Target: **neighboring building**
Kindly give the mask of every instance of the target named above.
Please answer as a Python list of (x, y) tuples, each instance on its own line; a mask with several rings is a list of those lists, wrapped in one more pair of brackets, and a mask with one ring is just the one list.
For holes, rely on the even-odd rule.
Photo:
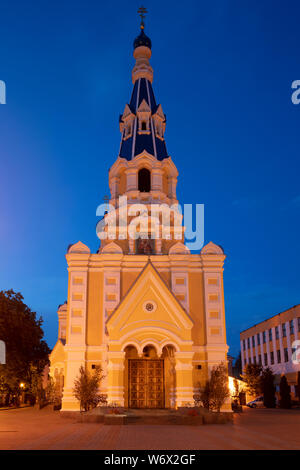
[[(119, 196), (127, 196), (128, 221), (135, 221), (131, 208), (138, 203), (150, 212), (151, 218), (157, 225), (158, 238), (150, 238), (150, 227), (146, 226), (145, 239), (135, 240), (127, 236), (128, 225), (116, 234), (103, 240), (97, 253), (91, 253), (89, 248), (80, 242), (70, 246), (66, 255), (69, 275), (67, 303), (59, 307), (59, 339), (51, 355), (51, 375), (59, 377), (63, 385), (62, 411), (79, 410), (79, 404), (72, 394), (75, 379), (82, 363), (91, 371), (98, 365), (102, 366), (105, 376), (100, 390), (108, 396), (108, 402), (127, 407), (171, 408), (193, 404), (193, 397), (205, 383), (212, 367), (226, 361), (227, 352), (223, 284), (223, 265), (225, 257), (222, 247), (210, 242), (203, 247), (200, 254), (191, 254), (185, 245), (183, 229), (178, 233), (174, 228), (175, 210), (170, 208), (176, 202), (177, 169), (167, 151), (164, 135), (166, 118), (161, 106), (157, 104), (152, 87), (153, 71), (149, 62), (151, 55), (151, 42), (144, 32), (142, 23), (140, 34), (134, 42), (134, 56), (136, 63), (132, 72), (133, 90), (130, 101), (120, 119), (121, 142), (119, 155), (109, 171), (109, 183), (111, 194), (109, 211), (102, 220), (103, 231), (108, 230), (107, 221), (120, 216)], [(162, 217), (152, 214), (153, 206), (163, 203), (172, 216), (171, 234), (169, 238), (162, 237), (164, 226)], [(231, 411), (229, 399), (222, 410)]]
[(291, 388), (292, 395), (295, 396), (296, 392), (295, 386), (297, 383), (297, 373), (300, 372), (300, 360), (296, 363), (292, 356), (296, 347), (292, 342), (300, 340), (300, 304), (289, 309), (253, 326), (240, 333), (240, 340), (243, 370), (246, 364), (255, 363), (272, 368), (276, 378), (275, 382), (277, 391), (281, 375), (285, 375)]

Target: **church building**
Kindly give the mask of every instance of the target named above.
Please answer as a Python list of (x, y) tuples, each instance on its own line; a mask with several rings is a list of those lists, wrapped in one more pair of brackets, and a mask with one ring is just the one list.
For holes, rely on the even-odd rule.
[[(177, 205), (176, 189), (178, 174), (175, 164), (168, 153), (165, 139), (166, 119), (162, 106), (157, 103), (152, 86), (153, 72), (150, 62), (152, 45), (144, 30), (143, 18), (140, 33), (134, 42), (133, 54), (135, 62), (132, 72), (133, 89), (130, 100), (119, 120), (121, 139), (119, 154), (109, 170), (109, 182), (110, 192), (109, 209), (103, 216), (98, 229), (108, 236), (102, 239), (98, 253), (91, 253), (90, 248), (80, 241), (69, 247), (66, 256), (68, 268), (68, 301), (58, 308), (58, 340), (50, 356), (50, 375), (63, 386), (62, 411), (79, 411), (79, 403), (73, 395), (74, 381), (82, 364), (91, 372), (98, 366), (102, 367), (105, 377), (101, 383), (101, 393), (106, 394), (108, 404), (134, 408), (174, 408), (194, 405), (194, 397), (205, 384), (213, 367), (221, 363), (227, 364), (227, 352), (223, 284), (223, 267), (225, 256), (221, 247), (211, 242), (205, 245), (199, 253), (192, 254), (184, 242), (184, 229), (175, 225), (176, 214), (173, 208)], [(129, 235), (128, 225), (120, 224), (124, 208), (119, 202), (126, 196), (126, 215), (129, 225), (140, 226), (138, 239)], [(158, 215), (154, 209), (160, 205), (170, 210), (170, 227), (167, 236), (162, 213)], [(143, 209), (149, 214), (146, 226), (140, 223)], [(110, 220), (117, 221), (117, 228), (110, 233)], [(222, 411), (231, 411), (230, 402), (225, 402)], [(150, 229), (154, 224), (156, 237)], [(140, 214), (135, 213), (136, 207), (140, 207)], [(182, 184), (189, 184), (183, 179)]]

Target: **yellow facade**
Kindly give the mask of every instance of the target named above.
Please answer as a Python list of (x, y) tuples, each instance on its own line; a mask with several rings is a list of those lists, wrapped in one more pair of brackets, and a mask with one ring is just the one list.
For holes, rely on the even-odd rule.
[[(223, 265), (225, 256), (221, 247), (210, 242), (197, 254), (191, 254), (185, 245), (183, 231), (177, 236), (175, 223), (176, 213), (171, 211), (170, 237), (163, 237), (163, 215), (154, 214), (154, 205), (163, 204), (168, 208), (177, 203), (176, 190), (178, 172), (170, 156), (159, 157), (159, 141), (164, 142), (165, 118), (160, 105), (153, 110), (144, 98), (134, 112), (133, 107), (126, 105), (121, 121), (122, 143), (139, 138), (152, 133), (156, 151), (151, 154), (147, 148), (128, 159), (121, 152), (109, 171), (110, 207), (102, 222), (108, 235), (109, 220), (119, 221), (121, 217), (120, 196), (126, 196), (128, 224), (121, 235), (119, 225), (114, 235), (102, 240), (98, 253), (91, 253), (89, 248), (81, 242), (71, 246), (66, 256), (69, 274), (67, 303), (59, 308), (59, 340), (51, 355), (51, 375), (63, 364), (64, 382), (62, 411), (79, 411), (79, 404), (73, 396), (73, 387), (80, 365), (84, 365), (90, 370), (100, 364), (106, 376), (100, 387), (102, 392), (107, 394), (108, 402), (127, 407), (142, 402), (134, 390), (133, 379), (129, 369), (141, 365), (151, 374), (151, 367), (161, 375), (152, 401), (149, 383), (139, 385), (141, 392), (150, 399), (143, 404), (152, 403), (151, 408), (156, 406), (170, 408), (194, 404), (193, 397), (205, 383), (213, 366), (226, 361), (227, 352), (223, 284)], [(149, 62), (151, 55), (149, 43), (141, 36), (144, 44), (135, 46), (134, 55), (136, 62), (132, 77), (138, 93), (145, 87), (149, 101), (153, 72)], [(146, 246), (129, 237), (129, 225), (137, 219), (132, 210), (135, 204), (139, 204), (149, 212), (149, 226), (142, 228), (150, 240), (150, 223), (156, 223), (159, 235)], [(147, 187), (141, 188), (140, 174), (145, 169), (150, 178)], [(225, 403), (224, 410), (230, 410), (230, 403)]]

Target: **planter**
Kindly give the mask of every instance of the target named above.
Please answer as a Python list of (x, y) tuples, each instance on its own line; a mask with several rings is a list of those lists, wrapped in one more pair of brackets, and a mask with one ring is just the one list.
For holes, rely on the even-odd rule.
[(104, 424), (107, 425), (121, 425), (126, 424), (126, 417), (128, 417), (124, 414), (105, 414), (104, 417)]

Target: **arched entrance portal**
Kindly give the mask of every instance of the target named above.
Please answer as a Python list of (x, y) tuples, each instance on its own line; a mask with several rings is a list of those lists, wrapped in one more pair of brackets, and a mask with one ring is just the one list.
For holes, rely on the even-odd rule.
[(175, 405), (176, 395), (175, 397), (176, 383), (175, 360), (174, 354), (175, 348), (171, 345), (166, 345), (159, 356), (155, 347), (149, 344), (144, 347), (140, 355), (134, 345), (128, 345), (125, 349), (125, 375), (124, 380), (125, 390), (125, 404), (130, 408), (173, 408)]
[(142, 354), (138, 355), (136, 348), (133, 346), (127, 346), (125, 349), (125, 359), (126, 363), (125, 368), (125, 391), (127, 387), (127, 402), (129, 408), (165, 408), (164, 379), (164, 359), (158, 357), (156, 349), (152, 345), (148, 345), (143, 348)]

